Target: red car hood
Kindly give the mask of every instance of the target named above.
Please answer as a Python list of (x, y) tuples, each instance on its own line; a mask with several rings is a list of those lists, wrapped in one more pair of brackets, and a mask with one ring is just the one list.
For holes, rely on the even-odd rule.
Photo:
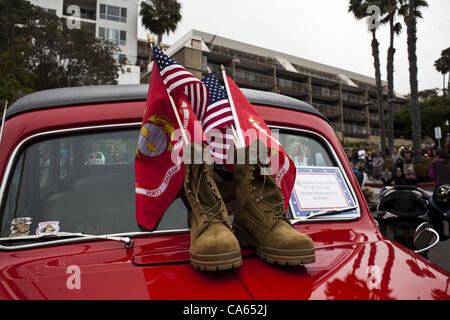
[[(421, 257), (398, 245), (384, 240), (342, 244), (328, 244), (321, 241), (316, 234), (316, 262), (301, 267), (283, 267), (271, 265), (261, 261), (252, 251), (243, 249), (243, 265), (236, 270), (215, 272), (202, 272), (194, 270), (189, 263), (189, 233), (179, 235), (136, 238), (134, 247), (127, 250), (121, 242), (105, 241), (86, 242), (13, 252), (0, 252), (0, 299), (285, 299), (450, 299), (449, 274)], [(79, 287), (73, 287), (74, 275), (72, 265), (79, 269)]]

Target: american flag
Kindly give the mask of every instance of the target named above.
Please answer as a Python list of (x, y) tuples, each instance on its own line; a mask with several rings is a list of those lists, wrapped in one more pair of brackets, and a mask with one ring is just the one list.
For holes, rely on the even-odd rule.
[(208, 89), (200, 80), (195, 77), (187, 70), (170, 57), (165, 54), (155, 43), (152, 47), (154, 60), (159, 70), (164, 83), (169, 93), (179, 90), (183, 90), (187, 97), (198, 119), (201, 121), (205, 115), (208, 102)]
[(233, 135), (228, 132), (228, 135), (226, 129), (231, 129), (230, 125), (234, 123), (232, 111), (229, 103), (228, 96), (221, 86), (215, 74), (211, 73), (202, 79), (202, 81), (207, 87), (209, 91), (209, 103), (206, 109), (205, 115), (203, 119), (198, 119), (203, 122), (203, 128), (206, 138), (209, 132), (214, 129), (218, 129), (222, 132), (223, 139), (221, 140), (208, 143), (211, 150), (211, 155), (214, 160), (219, 163), (223, 163), (227, 156), (227, 150), (229, 150), (233, 140)]

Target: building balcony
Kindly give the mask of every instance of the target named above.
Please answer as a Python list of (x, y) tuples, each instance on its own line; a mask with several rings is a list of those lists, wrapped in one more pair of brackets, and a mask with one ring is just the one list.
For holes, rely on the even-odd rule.
[(312, 93), (314, 97), (318, 97), (319, 99), (323, 99), (331, 101), (338, 101), (339, 99), (339, 92), (336, 90), (330, 89), (326, 87), (324, 87), (312, 86)]
[(307, 84), (302, 83), (290, 80), (279, 78), (277, 78), (277, 85), (278, 89), (280, 89), (281, 93), (284, 93), (294, 95), (298, 95), (302, 96), (309, 95), (309, 88)]
[[(212, 73), (213, 73), (217, 76), (219, 80), (223, 81), (221, 66), (214, 64), (208, 64), (208, 66)], [(232, 78), (233, 76), (233, 71), (231, 67), (225, 67), (225, 71), (228, 76)], [(205, 74), (207, 74), (206, 69), (204, 73)]]
[(367, 119), (367, 115), (364, 111), (360, 111), (349, 109), (344, 108), (343, 111), (344, 120), (345, 119), (355, 121), (359, 121), (359, 122), (368, 120)]
[(88, 20), (96, 21), (96, 13), (97, 1), (95, 0), (64, 0), (63, 7), (63, 15), (66, 16), (71, 16), (75, 15), (69, 10), (69, 13), (67, 9), (71, 6), (77, 6), (80, 10), (79, 15), (80, 13), (80, 16), (75, 18), (87, 19)]
[(274, 79), (273, 77), (262, 74), (252, 72), (240, 69), (235, 69), (235, 82), (238, 84), (253, 88), (260, 89), (264, 89), (266, 90), (274, 88)]
[(380, 136), (380, 129), (378, 128), (370, 128), (370, 135), (376, 136)]
[(282, 67), (274, 58), (262, 56), (241, 51), (217, 45), (212, 45), (210, 50), (215, 53), (222, 56), (226, 56), (232, 59), (236, 58), (243, 62), (271, 67)]
[(340, 116), (341, 115), (341, 111), (339, 107), (329, 105), (313, 102), (312, 105), (319, 111), (327, 117), (331, 119), (331, 118), (335, 118)]
[(368, 134), (368, 128), (366, 127), (356, 125), (352, 124), (344, 124), (344, 128), (343, 133), (344, 131), (344, 136), (354, 137), (363, 138), (367, 138)]
[(347, 104), (358, 105), (363, 105), (367, 103), (366, 97), (345, 92), (342, 92), (342, 97), (343, 101)]
[(378, 114), (370, 113), (369, 114), (369, 119), (371, 123), (379, 123), (379, 116)]

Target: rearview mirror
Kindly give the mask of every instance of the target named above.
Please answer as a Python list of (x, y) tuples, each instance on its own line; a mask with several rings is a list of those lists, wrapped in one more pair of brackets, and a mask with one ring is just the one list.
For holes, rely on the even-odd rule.
[(440, 238), (438, 233), (433, 229), (431, 223), (425, 222), (419, 225), (414, 234), (414, 245), (418, 250), (413, 251), (416, 253), (426, 252), (433, 247), (439, 242)]

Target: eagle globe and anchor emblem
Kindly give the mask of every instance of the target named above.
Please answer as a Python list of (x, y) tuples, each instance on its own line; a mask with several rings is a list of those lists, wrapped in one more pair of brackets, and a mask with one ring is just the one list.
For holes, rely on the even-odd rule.
[(140, 135), (138, 141), (138, 149), (136, 153), (136, 158), (141, 158), (141, 154), (149, 157), (156, 157), (167, 151), (169, 152), (173, 150), (172, 137), (175, 130), (173, 123), (166, 117), (159, 115), (152, 115), (141, 128)]

